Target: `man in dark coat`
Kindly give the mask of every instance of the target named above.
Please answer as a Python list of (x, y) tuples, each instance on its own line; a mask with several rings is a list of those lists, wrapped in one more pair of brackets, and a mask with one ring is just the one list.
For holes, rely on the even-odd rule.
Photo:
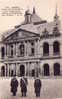
[(34, 85), (36, 97), (40, 97), (41, 85), (41, 81), (38, 77), (37, 79), (35, 79)]
[(13, 94), (13, 96), (16, 96), (17, 89), (18, 85), (18, 81), (15, 76), (11, 79), (11, 85), (10, 83), (11, 87), (11, 91)]
[(27, 90), (27, 85), (28, 83), (27, 78), (23, 77), (22, 77), (20, 81), (20, 84), (22, 96), (26, 96)]

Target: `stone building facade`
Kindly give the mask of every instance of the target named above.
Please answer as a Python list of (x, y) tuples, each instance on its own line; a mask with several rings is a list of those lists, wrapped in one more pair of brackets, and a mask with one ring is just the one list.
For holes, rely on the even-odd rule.
[(35, 8), (33, 8), (33, 12), (31, 14), (29, 10), (28, 9), (25, 13), (25, 18), (24, 22), (19, 25), (15, 26), (14, 29), (11, 30), (4, 33), (2, 37), (2, 39), (0, 43), (0, 75), (3, 76), (11, 76), (15, 75), (20, 76), (52, 76), (58, 76), (62, 75), (62, 39), (61, 28), (61, 24), (59, 18), (58, 14), (57, 16), (57, 10), (54, 17), (53, 22), (47, 22), (46, 20), (42, 20), (37, 14), (35, 10)]

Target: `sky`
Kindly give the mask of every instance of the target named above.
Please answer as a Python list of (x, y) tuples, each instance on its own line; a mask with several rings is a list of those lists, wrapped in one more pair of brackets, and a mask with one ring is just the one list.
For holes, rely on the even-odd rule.
[[(56, 8), (56, 4), (57, 6), (57, 12), (59, 16), (59, 18), (62, 22), (62, 0), (0, 0), (0, 34), (6, 31), (7, 30), (12, 28), (16, 25), (21, 24), (22, 21), (23, 23), (24, 17), (24, 13), (26, 9), (27, 11), (28, 7), (32, 13), (33, 6), (34, 8), (35, 6), (36, 12), (41, 18), (41, 19), (45, 20), (44, 19), (48, 21), (53, 21), (53, 18), (55, 14)], [(15, 16), (2, 16), (2, 15), (1, 12), (2, 14), (2, 9), (4, 9), (6, 7), (10, 7), (10, 8), (14, 6), (18, 6), (21, 10), (22, 15), (18, 16), (13, 15)]]

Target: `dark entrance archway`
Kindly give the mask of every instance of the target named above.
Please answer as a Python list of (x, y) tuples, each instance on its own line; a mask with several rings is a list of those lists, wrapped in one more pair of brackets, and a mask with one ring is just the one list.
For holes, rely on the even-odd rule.
[(25, 66), (24, 65), (20, 65), (20, 75), (21, 77), (25, 75)]
[(15, 71), (11, 70), (11, 76), (14, 76), (14, 72)]
[(55, 63), (54, 66), (54, 75), (56, 76), (60, 75), (60, 64), (59, 63)]
[(5, 67), (3, 65), (1, 68), (1, 76), (5, 76)]
[(36, 76), (35, 75), (35, 71), (36, 70), (32, 69), (32, 77)]
[(49, 76), (50, 75), (49, 66), (48, 64), (44, 64), (44, 76)]

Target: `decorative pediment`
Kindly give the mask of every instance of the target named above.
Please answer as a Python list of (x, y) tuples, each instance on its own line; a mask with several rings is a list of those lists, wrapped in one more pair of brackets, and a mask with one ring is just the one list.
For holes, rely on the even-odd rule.
[(29, 32), (30, 31), (27, 31), (19, 29), (19, 30), (16, 31), (7, 37), (6, 36), (5, 41), (13, 40), (18, 39), (26, 38), (31, 37), (38, 36), (38, 34)]

